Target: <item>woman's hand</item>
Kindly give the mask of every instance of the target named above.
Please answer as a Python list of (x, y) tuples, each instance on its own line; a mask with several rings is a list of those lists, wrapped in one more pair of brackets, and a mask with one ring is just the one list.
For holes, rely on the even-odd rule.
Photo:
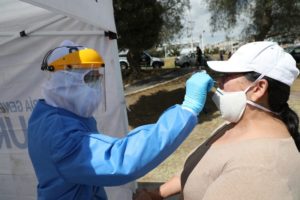
[(179, 176), (175, 176), (170, 179), (170, 180), (163, 184), (158, 188), (154, 189), (143, 189), (137, 190), (135, 194), (133, 194), (133, 200), (163, 200), (163, 199), (180, 193), (181, 189), (180, 177)]
[(133, 200), (163, 200), (163, 197), (161, 197), (158, 187), (157, 189), (151, 189), (153, 190), (149, 189), (150, 190), (146, 189), (137, 190), (135, 194), (133, 194)]

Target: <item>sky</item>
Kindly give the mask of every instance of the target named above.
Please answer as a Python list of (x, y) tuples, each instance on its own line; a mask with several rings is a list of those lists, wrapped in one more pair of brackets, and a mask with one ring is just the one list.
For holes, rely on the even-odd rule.
[[(205, 0), (190, 0), (191, 4), (191, 10), (187, 13), (185, 17), (187, 21), (191, 21), (191, 23), (186, 23), (186, 25), (190, 24), (191, 27), (193, 27), (190, 33), (193, 36), (186, 38), (188, 37), (186, 37), (180, 40), (182, 41), (187, 42), (195, 41), (200, 42), (200, 46), (209, 44), (214, 44), (220, 42), (225, 41), (226, 33), (222, 31), (217, 32), (212, 35), (212, 33), (210, 30), (209, 20), (210, 18), (210, 13), (205, 2)], [(241, 30), (241, 26), (240, 26), (236, 28), (230, 36), (238, 36)], [(201, 35), (203, 36), (201, 40)]]

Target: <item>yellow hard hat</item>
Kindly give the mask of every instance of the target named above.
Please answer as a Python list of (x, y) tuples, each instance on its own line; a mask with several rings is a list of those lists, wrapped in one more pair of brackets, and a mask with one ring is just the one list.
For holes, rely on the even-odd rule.
[[(69, 68), (76, 69), (97, 69), (105, 66), (105, 64), (102, 58), (99, 54), (98, 52), (93, 49), (87, 48), (83, 48), (85, 49), (79, 49), (70, 53), (64, 55), (53, 61), (49, 63), (47, 58), (45, 59), (42, 65), (42, 70), (54, 71), (61, 70), (65, 70)], [(51, 51), (53, 52), (49, 52), (48, 56), (52, 53), (53, 53), (54, 50)], [(62, 47), (57, 47), (60, 48)]]

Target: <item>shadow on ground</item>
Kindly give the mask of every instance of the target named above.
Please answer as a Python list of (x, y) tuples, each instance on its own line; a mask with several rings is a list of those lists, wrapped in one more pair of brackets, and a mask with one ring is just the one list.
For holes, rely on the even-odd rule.
[[(180, 88), (175, 90), (169, 91), (163, 90), (146, 96), (146, 95), (141, 96), (136, 103), (129, 106), (129, 110), (127, 111), (129, 123), (130, 126), (135, 127), (142, 125), (156, 122), (161, 114), (168, 108), (173, 105), (177, 104), (181, 104), (184, 98), (185, 90), (184, 88)], [(209, 93), (205, 107), (201, 113), (199, 117), (201, 122), (205, 121), (209, 121), (218, 116), (212, 115), (217, 109), (211, 99), (211, 93)]]

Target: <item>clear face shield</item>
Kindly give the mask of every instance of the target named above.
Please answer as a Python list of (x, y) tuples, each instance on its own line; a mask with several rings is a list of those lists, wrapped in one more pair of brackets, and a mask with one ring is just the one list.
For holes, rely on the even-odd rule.
[(104, 68), (98, 68), (100, 69), (94, 68), (80, 68), (80, 66), (76, 66), (75, 68), (63, 70), (67, 73), (69, 73), (77, 77), (78, 81), (79, 81), (83, 84), (91, 88), (92, 89), (101, 89), (101, 87), (104, 83), (104, 75), (105, 71)]
[[(54, 72), (50, 72), (51, 75), (48, 80), (43, 86), (43, 94), (45, 99), (47, 103), (55, 107), (63, 108), (76, 114), (83, 117), (91, 117), (97, 109), (101, 102), (105, 103), (105, 78), (104, 62), (103, 64), (99, 62), (94, 64), (90, 62), (90, 64), (87, 59), (82, 61), (82, 64), (63, 64), (59, 65), (54, 63), (51, 67), (54, 66)], [(61, 59), (64, 61), (65, 59)]]

